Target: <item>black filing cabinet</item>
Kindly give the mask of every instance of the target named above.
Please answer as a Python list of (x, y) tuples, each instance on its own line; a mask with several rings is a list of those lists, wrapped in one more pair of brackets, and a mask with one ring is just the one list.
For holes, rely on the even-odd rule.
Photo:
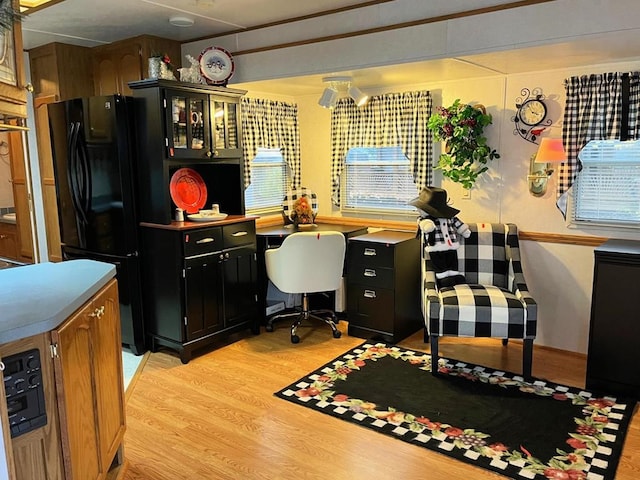
[(640, 329), (638, 325), (638, 318), (640, 310), (640, 242), (628, 240), (610, 240), (594, 250), (595, 260), (587, 368), (586, 387), (593, 390), (603, 390), (609, 393), (628, 395), (640, 398)]
[(383, 230), (350, 238), (348, 242), (348, 261), (347, 314), (349, 335), (366, 338), (378, 339), (394, 343), (421, 329), (423, 324), (420, 306), (420, 244), (414, 233)]

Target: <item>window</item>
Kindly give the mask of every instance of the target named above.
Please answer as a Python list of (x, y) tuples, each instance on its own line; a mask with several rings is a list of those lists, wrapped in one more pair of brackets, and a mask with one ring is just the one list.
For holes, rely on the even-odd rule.
[(341, 189), (341, 210), (346, 211), (385, 211), (393, 213), (413, 212), (414, 208), (406, 203), (415, 197), (417, 189), (414, 182), (409, 160), (398, 145), (393, 147), (360, 147), (352, 148), (348, 151), (343, 172), (343, 183)]
[(287, 191), (290, 187), (290, 179), (287, 165), (283, 158), (280, 149), (258, 148), (257, 154), (251, 162), (251, 182), (249, 186), (245, 191), (245, 205), (247, 212), (254, 213), (267, 213), (281, 210), (282, 201)]
[(597, 140), (588, 142), (578, 155), (583, 167), (577, 177), (574, 194), (573, 223), (618, 226), (631, 226), (640, 227), (640, 141)]

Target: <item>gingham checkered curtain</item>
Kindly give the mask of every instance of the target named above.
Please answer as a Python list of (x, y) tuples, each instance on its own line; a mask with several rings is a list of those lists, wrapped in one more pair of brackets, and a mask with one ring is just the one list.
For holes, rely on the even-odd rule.
[[(615, 73), (595, 74), (565, 79), (566, 101), (563, 130), (563, 141), (568, 161), (562, 164), (559, 170), (556, 205), (566, 219), (568, 192), (581, 168), (578, 158), (579, 151), (591, 140), (620, 139), (622, 122), (622, 83), (623, 73)], [(628, 131), (628, 139), (640, 139), (640, 121), (639, 117), (640, 105), (640, 77), (638, 72), (628, 73), (630, 79)]]
[(340, 205), (340, 178), (345, 162), (347, 152), (353, 147), (382, 147), (399, 145), (411, 163), (417, 192), (432, 182), (432, 137), (427, 125), (432, 109), (432, 100), (429, 91), (395, 93), (372, 97), (366, 106), (357, 107), (351, 98), (344, 98), (339, 100), (331, 115), (332, 157), (331, 162), (332, 200), (335, 205)]
[(250, 162), (256, 156), (258, 148), (279, 148), (290, 169), (293, 187), (298, 187), (300, 183), (300, 138), (298, 122), (298, 112), (297, 105), (284, 102), (242, 97), (241, 102), (241, 116), (243, 147), (244, 173), (244, 181), (245, 189), (250, 183)]

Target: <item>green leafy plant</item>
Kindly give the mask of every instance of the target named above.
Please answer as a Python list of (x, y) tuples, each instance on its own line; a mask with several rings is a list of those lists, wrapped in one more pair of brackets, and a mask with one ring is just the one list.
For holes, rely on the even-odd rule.
[(466, 189), (471, 189), (478, 176), (488, 170), (487, 162), (501, 156), (495, 150), (487, 145), (487, 139), (483, 134), (484, 128), (492, 123), (492, 118), (481, 105), (474, 106), (466, 104), (461, 104), (458, 98), (449, 108), (437, 107), (437, 112), (431, 115), (428, 122), (428, 128), (433, 132), (435, 140), (445, 141), (445, 152), (440, 155), (437, 169), (441, 170), (444, 176), (460, 184)]

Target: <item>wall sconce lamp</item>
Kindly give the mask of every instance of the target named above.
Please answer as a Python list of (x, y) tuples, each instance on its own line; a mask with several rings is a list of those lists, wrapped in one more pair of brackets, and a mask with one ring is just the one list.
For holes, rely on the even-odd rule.
[(347, 93), (354, 101), (358, 107), (365, 105), (369, 98), (368, 95), (364, 94), (359, 88), (352, 84), (353, 80), (351, 76), (337, 76), (333, 77), (327, 77), (323, 78), (323, 83), (329, 84), (328, 85), (323, 92), (318, 102), (320, 106), (331, 109), (334, 108), (337, 103), (339, 92), (344, 89)]
[(532, 195), (538, 197), (542, 196), (546, 193), (548, 180), (553, 172), (552, 163), (561, 163), (566, 161), (567, 157), (563, 146), (562, 139), (542, 138), (537, 153), (531, 156), (530, 162), (529, 173), (527, 177), (529, 190)]

